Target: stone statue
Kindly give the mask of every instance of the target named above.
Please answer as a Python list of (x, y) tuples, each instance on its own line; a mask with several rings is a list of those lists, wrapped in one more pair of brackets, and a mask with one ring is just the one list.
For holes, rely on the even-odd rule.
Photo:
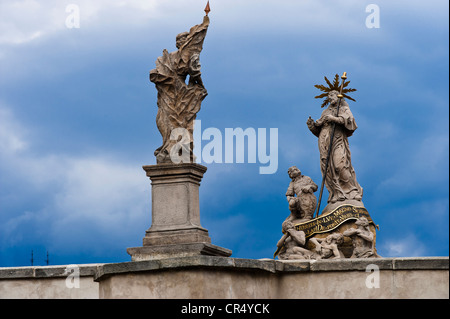
[(353, 253), (351, 258), (365, 258), (378, 257), (373, 248), (374, 244), (374, 234), (370, 231), (368, 219), (364, 217), (360, 217), (355, 223), (358, 228), (351, 228), (345, 231), (342, 235), (352, 238), (353, 248)]
[(199, 58), (209, 24), (208, 14), (210, 10), (208, 2), (202, 24), (192, 27), (189, 32), (179, 33), (176, 38), (176, 46), (178, 50), (169, 54), (167, 50), (163, 50), (163, 55), (156, 60), (156, 68), (150, 71), (150, 81), (154, 83), (158, 92), (158, 110), (156, 122), (163, 139), (163, 145), (155, 151), (158, 164), (142, 166), (151, 181), (151, 226), (145, 233), (142, 247), (133, 247), (126, 249), (133, 261), (152, 260), (170, 258), (207, 255), (229, 257), (233, 251), (212, 244), (208, 230), (201, 226), (200, 219), (199, 191), (200, 183), (208, 168), (194, 162), (193, 147), (193, 138), (194, 122), (197, 113), (200, 109), (202, 100), (208, 95), (201, 77)]
[(317, 191), (318, 187), (310, 177), (301, 174), (301, 171), (295, 166), (291, 166), (288, 170), (289, 177), (292, 179), (286, 192), (286, 196), (291, 214), (288, 218), (291, 221), (299, 222), (312, 219), (317, 203), (317, 199), (313, 192)]
[(291, 221), (285, 220), (282, 225), (283, 235), (279, 241), (278, 240), (277, 246), (280, 252), (278, 255), (279, 259), (283, 260), (306, 259), (314, 259), (314, 253), (304, 248), (306, 240), (304, 231), (297, 231)]
[[(288, 174), (292, 180), (287, 191), (286, 196), (291, 214), (287, 217), (282, 226), (284, 235), (278, 242), (274, 257), (279, 256), (280, 259), (326, 259), (379, 257), (375, 247), (377, 223), (376, 225), (362, 202), (363, 190), (357, 181), (355, 172), (351, 162), (351, 156), (348, 139), (357, 128), (355, 120), (347, 102), (344, 98), (355, 101), (352, 97), (346, 94), (357, 90), (348, 87), (347, 74), (345, 71), (341, 77), (336, 73), (333, 83), (325, 77), (327, 85), (314, 85), (323, 92), (314, 98), (325, 98), (321, 107), (326, 107), (320, 118), (315, 122), (310, 116), (306, 124), (311, 132), (318, 137), (322, 178), (318, 203), (314, 194), (318, 188), (311, 178), (302, 175), (299, 169), (295, 166), (288, 168)], [(329, 190), (328, 204), (319, 215), (320, 207), (324, 186)], [(317, 207), (317, 216), (314, 215)]]
[(339, 108), (339, 114), (336, 114), (339, 99), (338, 97), (339, 91), (333, 90), (328, 93), (329, 106), (323, 112), (320, 118), (316, 122), (310, 117), (307, 121), (307, 125), (309, 129), (314, 135), (318, 137), (318, 143), (320, 154), (320, 163), (322, 174), (324, 174), (327, 156), (330, 145), (330, 140), (332, 132), (332, 123), (336, 123), (329, 164), (325, 180), (325, 185), (329, 192), (328, 205), (323, 212), (330, 210), (330, 205), (334, 208), (342, 204), (347, 203), (359, 206), (363, 206), (361, 201), (363, 196), (363, 190), (357, 181), (355, 172), (351, 162), (351, 154), (348, 139), (358, 127), (347, 102), (342, 97)]
[(316, 252), (318, 255), (315, 259), (326, 259), (330, 258), (333, 259), (344, 258), (343, 253), (339, 250), (338, 245), (342, 244), (344, 240), (343, 235), (338, 232), (336, 232), (329, 235), (325, 238), (311, 238), (310, 241), (314, 243)]
[[(200, 54), (210, 21), (206, 14), (202, 23), (191, 28), (189, 32), (184, 32), (177, 35), (176, 40), (177, 51), (170, 53), (164, 49), (163, 55), (156, 60), (156, 68), (150, 71), (150, 81), (154, 83), (158, 92), (157, 104), (158, 110), (156, 121), (158, 129), (162, 135), (163, 143), (155, 152), (157, 163), (172, 163), (171, 152), (177, 152), (177, 155), (188, 154), (188, 161), (194, 162), (193, 149), (193, 126), (196, 115), (199, 111), (203, 100), (207, 95), (207, 91), (204, 86), (201, 77)], [(177, 149), (172, 147), (179, 141), (179, 133), (185, 133), (184, 142), (181, 148)], [(189, 79), (186, 85), (186, 79), (189, 74)], [(175, 134), (175, 129), (181, 129)]]

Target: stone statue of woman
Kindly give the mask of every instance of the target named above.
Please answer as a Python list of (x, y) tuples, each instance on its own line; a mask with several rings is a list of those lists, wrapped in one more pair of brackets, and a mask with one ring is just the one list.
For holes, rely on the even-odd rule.
[(363, 196), (363, 190), (357, 181), (356, 176), (351, 160), (351, 154), (348, 139), (354, 132), (357, 128), (355, 120), (347, 102), (342, 97), (339, 107), (339, 113), (337, 114), (338, 104), (339, 100), (338, 96), (339, 92), (335, 90), (331, 90), (328, 94), (327, 98), (329, 106), (323, 111), (321, 116), (316, 122), (310, 117), (307, 121), (307, 125), (309, 129), (314, 135), (318, 137), (318, 145), (320, 153), (320, 163), (322, 174), (324, 174), (332, 132), (333, 123), (335, 123), (334, 137), (331, 146), (332, 147), (325, 181), (325, 185), (329, 193), (328, 204), (323, 211), (324, 214), (343, 204), (349, 204), (357, 206), (364, 206), (361, 201)]

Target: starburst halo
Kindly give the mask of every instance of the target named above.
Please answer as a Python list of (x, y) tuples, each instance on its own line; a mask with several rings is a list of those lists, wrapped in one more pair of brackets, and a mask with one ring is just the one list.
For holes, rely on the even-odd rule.
[[(317, 88), (323, 92), (325, 92), (317, 96), (314, 97), (316, 98), (325, 98), (325, 99), (322, 104), (321, 107), (322, 108), (326, 106), (330, 103), (328, 96), (329, 92), (333, 91), (334, 90), (339, 92), (340, 90), (339, 76), (337, 73), (332, 84), (325, 75), (324, 78), (328, 85), (328, 87), (324, 85), (313, 85)], [(344, 83), (343, 82), (343, 87), (342, 94), (344, 97), (353, 101), (357, 101), (356, 100), (346, 94), (347, 93), (356, 91), (356, 89), (350, 88), (346, 88), (350, 82), (351, 81), (345, 81), (345, 79), (343, 79)]]

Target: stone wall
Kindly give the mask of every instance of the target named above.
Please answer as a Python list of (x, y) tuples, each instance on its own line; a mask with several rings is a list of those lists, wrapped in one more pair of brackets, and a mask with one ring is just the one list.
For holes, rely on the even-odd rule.
[[(99, 295), (99, 283), (93, 280), (96, 272), (103, 264), (90, 264), (86, 265), (78, 265), (23, 267), (0, 268), (0, 298), (4, 299), (98, 299)], [(74, 276), (78, 276), (78, 282), (75, 282)]]
[(283, 299), (296, 298), (300, 299), (341, 298), (449, 298), (449, 257), (352, 259), (311, 261), (283, 261), (267, 259), (259, 260), (206, 256), (189, 257), (109, 264), (79, 265), (79, 288), (67, 288), (67, 266), (0, 268), (0, 298), (163, 298), (192, 299)]

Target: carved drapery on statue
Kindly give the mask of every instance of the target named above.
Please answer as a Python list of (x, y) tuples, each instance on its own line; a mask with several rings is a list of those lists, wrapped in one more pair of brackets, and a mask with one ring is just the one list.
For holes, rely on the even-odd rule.
[[(201, 77), (199, 56), (202, 50), (209, 23), (209, 17), (205, 16), (202, 24), (192, 27), (189, 32), (180, 33), (177, 37), (177, 51), (170, 53), (164, 49), (163, 55), (156, 60), (156, 68), (150, 71), (150, 81), (154, 83), (158, 92), (157, 104), (158, 110), (156, 121), (158, 129), (162, 135), (163, 143), (155, 152), (157, 163), (172, 163), (171, 152), (185, 153), (189, 154), (189, 161), (194, 162), (193, 149), (193, 137), (194, 121), (204, 99), (207, 95), (207, 91), (204, 86)], [(172, 147), (178, 143), (183, 149)], [(185, 142), (179, 144), (182, 137)], [(189, 75), (188, 83), (185, 82)]]
[[(325, 181), (325, 185), (329, 193), (328, 203), (335, 203), (339, 201), (352, 200), (362, 201), (363, 190), (357, 181), (355, 172), (351, 162), (351, 154), (348, 139), (357, 128), (355, 120), (346, 101), (342, 100), (340, 105), (338, 118), (343, 122), (336, 125), (332, 146), (328, 169)], [(312, 131), (318, 138), (318, 144), (320, 155), (320, 163), (322, 174), (324, 173), (326, 160), (330, 144), (332, 126), (330, 122), (324, 121), (327, 116), (336, 116), (336, 106), (330, 105), (322, 114), (316, 125)]]

